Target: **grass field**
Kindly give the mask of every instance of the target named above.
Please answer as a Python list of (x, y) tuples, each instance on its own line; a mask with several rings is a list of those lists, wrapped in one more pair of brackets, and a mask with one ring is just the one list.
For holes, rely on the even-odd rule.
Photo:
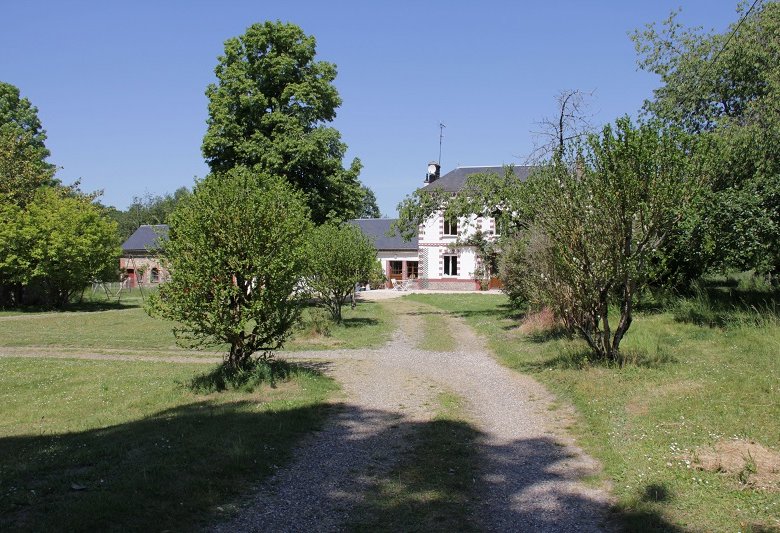
[(744, 467), (720, 472), (697, 469), (714, 447), (751, 442), (764, 447), (772, 457), (780, 457), (780, 327), (771, 320), (757, 321), (752, 327), (738, 319), (733, 327), (721, 328), (688, 324), (680, 313), (662, 312), (639, 314), (622, 346), (632, 363), (617, 369), (588, 363), (583, 343), (542, 330), (527, 334), (518, 331), (518, 317), (513, 317), (504, 296), (466, 295), (412, 295), (407, 298), (435, 306), (466, 319), (476, 330), (487, 337), (493, 350), (505, 365), (537, 377), (561, 397), (573, 403), (579, 412), (579, 421), (573, 429), (581, 445), (604, 464), (604, 475), (610, 480), (617, 500), (616, 513), (625, 528), (635, 531), (773, 531), (780, 528), (780, 485), (762, 487), (761, 474), (749, 449), (734, 459)]
[(291, 448), (300, 437), (320, 426), (328, 411), (324, 401), (335, 387), (331, 380), (307, 371), (299, 371), (290, 381), (252, 393), (229, 392), (205, 396), (194, 394), (181, 384), (210, 367), (199, 364), (0, 358), (0, 499), (0, 530), (44, 531), (55, 530), (190, 530), (229, 511), (234, 500), (288, 459)]
[[(259, 392), (224, 392), (217, 394), (196, 394), (185, 384), (214, 367), (209, 364), (0, 357), (0, 504), (0, 530), (190, 530), (230, 512), (235, 503), (254, 484), (284, 463), (298, 439), (321, 425), (329, 411), (325, 401), (337, 387), (333, 381), (310, 371), (296, 370), (290, 380), (260, 387)], [(147, 356), (192, 355), (219, 356), (218, 349), (196, 353), (177, 346), (168, 322), (148, 317), (139, 291), (124, 295), (119, 305), (98, 296), (62, 312), (31, 309), (0, 313), (0, 346), (35, 354), (122, 353)], [(306, 318), (313, 310), (305, 308), (303, 325), (296, 330), (286, 349), (324, 349), (378, 346), (386, 342), (393, 327), (393, 316), (378, 303), (366, 302), (345, 311), (343, 325), (328, 324), (329, 336), (308, 331)]]
[[(142, 302), (136, 292), (133, 298), (124, 298), (121, 305), (110, 305), (103, 302), (88, 302), (79, 307), (79, 311), (57, 312), (16, 312), (0, 315), (0, 347), (40, 347), (79, 351), (131, 353), (141, 353), (145, 355), (167, 355), (184, 350), (177, 345), (172, 332), (173, 323), (149, 317), (142, 307)], [(388, 340), (393, 327), (393, 315), (383, 308), (384, 302), (362, 302), (353, 310), (348, 308), (344, 310), (344, 321), (341, 325), (330, 324), (328, 337), (305, 330), (305, 320), (302, 328), (296, 329), (285, 347), (286, 350), (343, 349), (381, 346)], [(202, 355), (212, 357), (221, 353), (218, 347), (202, 351)], [(310, 313), (310, 308), (304, 310), (304, 318)]]

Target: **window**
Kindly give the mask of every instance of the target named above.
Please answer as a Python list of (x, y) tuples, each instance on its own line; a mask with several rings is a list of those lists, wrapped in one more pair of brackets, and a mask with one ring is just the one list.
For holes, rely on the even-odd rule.
[(407, 278), (417, 278), (419, 270), (418, 265), (418, 261), (408, 261), (407, 264)]
[(458, 235), (458, 223), (457, 219), (444, 219), (444, 235)]
[(390, 278), (397, 277), (399, 280), (402, 276), (403, 266), (402, 261), (389, 261), (390, 271)]
[(457, 276), (458, 274), (458, 257), (454, 255), (444, 255), (444, 275)]
[(159, 270), (156, 268), (152, 268), (150, 272), (150, 282), (153, 283), (159, 283), (160, 279), (159, 278)]

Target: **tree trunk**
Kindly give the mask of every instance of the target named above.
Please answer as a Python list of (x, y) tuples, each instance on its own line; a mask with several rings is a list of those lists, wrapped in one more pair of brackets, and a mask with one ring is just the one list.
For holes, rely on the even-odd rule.
[(610, 350), (614, 361), (617, 361), (619, 354), (619, 346), (622, 339), (632, 323), (633, 299), (633, 295), (635, 290), (635, 283), (627, 280), (624, 283), (623, 297), (621, 303), (621, 315), (619, 323), (614, 336)]
[(247, 351), (244, 332), (241, 332), (237, 337), (232, 340), (229, 354), (226, 363), (229, 368), (236, 370), (246, 367), (251, 353)]

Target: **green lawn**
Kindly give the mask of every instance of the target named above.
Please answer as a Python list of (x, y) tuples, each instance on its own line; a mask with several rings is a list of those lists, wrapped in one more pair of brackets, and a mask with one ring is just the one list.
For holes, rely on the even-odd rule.
[(634, 362), (622, 368), (610, 368), (586, 363), (587, 350), (580, 341), (543, 334), (528, 335), (520, 333), (503, 296), (467, 295), (412, 295), (407, 298), (435, 306), (464, 318), (487, 339), (502, 363), (519, 371), (530, 373), (577, 407), (580, 419), (573, 429), (583, 447), (602, 462), (617, 499), (616, 512), (623, 525), (632, 530), (765, 531), (780, 529), (780, 484), (773, 491), (753, 487), (749, 467), (742, 473), (707, 472), (696, 468), (696, 460), (712, 445), (740, 440), (758, 443), (777, 455), (780, 451), (780, 327), (773, 325), (721, 329), (678, 322), (671, 313), (639, 314), (621, 347)]
[[(0, 316), (0, 346), (17, 347), (45, 347), (49, 349), (61, 348), (70, 351), (111, 351), (155, 355), (171, 351), (180, 351), (172, 332), (173, 323), (149, 317), (140, 305), (140, 299), (134, 300), (127, 299), (120, 307), (107, 309), (104, 304), (87, 304), (81, 307), (82, 311), (58, 312), (13, 313)], [(298, 329), (286, 346), (287, 350), (333, 349), (371, 347), (381, 346), (389, 339), (393, 326), (393, 315), (383, 307), (387, 303), (377, 302), (362, 302), (354, 310), (345, 308), (343, 325), (331, 325), (329, 337)], [(204, 356), (220, 355), (216, 348), (202, 352)], [(305, 317), (309, 310), (304, 310)]]
[(307, 327), (307, 317), (313, 308), (305, 309), (302, 316), (302, 326), (297, 329), (292, 338), (284, 348), (289, 351), (336, 349), (380, 348), (389, 341), (397, 319), (391, 308), (393, 302), (365, 301), (358, 304), (354, 310), (347, 306), (342, 310), (343, 322), (338, 325), (329, 322), (330, 334), (327, 336), (314, 332), (311, 327)]
[[(254, 484), (283, 464), (299, 437), (319, 427), (327, 415), (326, 399), (337, 386), (331, 379), (299, 369), (289, 381), (262, 387), (258, 393), (225, 392), (211, 395), (194, 394), (183, 384), (212, 368), (207, 364), (10, 358), (0, 358), (0, 506), (0, 530), (191, 530), (230, 511), (234, 504)], [(139, 293), (124, 296), (120, 305), (95, 298), (65, 312), (28, 310), (0, 314), (0, 347), (68, 353), (126, 353), (151, 356), (184, 353), (175, 343), (170, 323), (147, 316)], [(288, 350), (377, 347), (387, 341), (393, 328), (393, 316), (380, 303), (366, 302), (345, 311), (343, 325), (331, 325), (327, 336), (296, 328)], [(202, 352), (203, 356), (214, 356), (218, 351)]]
[(198, 364), (0, 358), (0, 491), (0, 530), (132, 530), (141, 531), (190, 530), (229, 511), (238, 497), (288, 459), (290, 450), (301, 436), (319, 427), (328, 413), (325, 400), (336, 387), (331, 380), (307, 371), (298, 371), (290, 381), (252, 393), (229, 392), (205, 396), (196, 395), (180, 384), (210, 367)]

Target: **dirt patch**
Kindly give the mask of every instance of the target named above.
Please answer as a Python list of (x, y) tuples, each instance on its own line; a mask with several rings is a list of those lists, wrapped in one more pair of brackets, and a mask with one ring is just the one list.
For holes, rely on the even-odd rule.
[(712, 447), (698, 448), (693, 456), (693, 464), (698, 468), (706, 471), (719, 472), (732, 476), (743, 486), (761, 490), (780, 492), (780, 452), (769, 449), (755, 442), (743, 440), (729, 440), (719, 442)]
[(627, 403), (625, 408), (627, 413), (633, 415), (643, 415), (647, 414), (652, 403), (666, 397), (673, 396), (684, 396), (696, 390), (702, 388), (702, 384), (694, 381), (684, 380), (656, 386), (650, 390), (644, 391), (639, 395), (635, 396), (631, 401)]

